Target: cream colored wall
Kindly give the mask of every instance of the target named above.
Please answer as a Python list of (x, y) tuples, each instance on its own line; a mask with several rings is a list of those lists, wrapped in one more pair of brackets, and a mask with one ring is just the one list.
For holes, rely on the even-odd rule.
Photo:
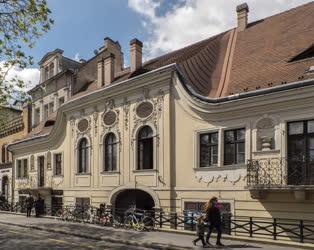
[[(172, 90), (174, 96), (172, 100), (174, 135), (175, 159), (173, 163), (176, 167), (174, 200), (172, 206), (176, 206), (177, 211), (184, 209), (184, 201), (206, 201), (213, 196), (219, 197), (221, 201), (230, 202), (233, 209), (232, 213), (238, 216), (250, 216), (292, 218), (313, 219), (314, 195), (313, 191), (307, 192), (305, 200), (296, 200), (293, 190), (277, 192), (267, 192), (266, 197), (262, 199), (252, 199), (250, 192), (246, 189), (246, 165), (223, 166), (223, 133), (225, 129), (246, 128), (245, 154), (246, 161), (250, 159), (287, 157), (286, 126), (287, 122), (292, 121), (314, 119), (314, 108), (312, 96), (301, 98), (293, 101), (269, 102), (259, 105), (257, 101), (254, 105), (250, 107), (239, 101), (229, 105), (237, 108), (231, 111), (217, 112), (214, 107), (211, 112), (199, 112), (189, 99), (178, 82)], [(217, 131), (219, 132), (218, 166), (204, 169), (198, 168), (198, 157), (199, 153), (198, 142), (199, 133)], [(268, 151), (257, 151), (257, 132), (256, 125), (262, 118), (270, 118), (274, 123), (275, 149)], [(222, 105), (217, 105), (217, 109)]]
[[(302, 201), (296, 201), (293, 191), (275, 192), (269, 192), (265, 199), (253, 199), (250, 193), (246, 188), (246, 165), (228, 166), (223, 166), (223, 130), (246, 127), (246, 160), (255, 158), (286, 157), (286, 121), (312, 119), (314, 106), (311, 91), (299, 91), (283, 93), (279, 96), (264, 96), (221, 104), (209, 105), (197, 102), (189, 96), (175, 77), (170, 85), (169, 79), (153, 85), (147, 82), (147, 87), (141, 86), (107, 96), (102, 99), (88, 102), (83, 101), (71, 109), (65, 110), (66, 124), (64, 130), (60, 132), (59, 142), (50, 143), (48, 147), (33, 148), (32, 155), (37, 156), (48, 151), (55, 152), (63, 152), (64, 158), (64, 177), (60, 184), (55, 188), (64, 190), (64, 204), (73, 204), (77, 197), (90, 197), (92, 205), (98, 205), (103, 202), (109, 203), (114, 201), (115, 194), (129, 188), (137, 188), (147, 191), (153, 196), (155, 203), (159, 205), (166, 211), (182, 211), (185, 201), (206, 201), (210, 197), (214, 195), (231, 204), (232, 213), (238, 216), (288, 217), (292, 215), (296, 218), (313, 219), (311, 211), (314, 205), (313, 193), (309, 193), (307, 199)], [(136, 171), (136, 135), (139, 128), (146, 124), (151, 125), (155, 134), (154, 170), (144, 171)], [(198, 169), (198, 134), (207, 131), (218, 131), (220, 140), (218, 166), (214, 168)], [(119, 139), (118, 160), (118, 171), (111, 173), (102, 173), (103, 161), (102, 150), (103, 136), (109, 132), (114, 132)], [(270, 118), (274, 123), (274, 136), (276, 143), (274, 150), (266, 152), (257, 152), (257, 139), (258, 134), (256, 128), (258, 121), (263, 118)], [(90, 174), (77, 174), (77, 145), (81, 137), (86, 137), (91, 144)], [(150, 119), (144, 120), (139, 119), (135, 114), (136, 106), (144, 100), (154, 103), (154, 112)], [(114, 110), (118, 116), (117, 122), (112, 127), (106, 127), (102, 122), (103, 114), (109, 110)], [(77, 129), (78, 122), (84, 118), (89, 121), (90, 127), (86, 132), (80, 133)], [(30, 157), (30, 152), (17, 154), (17, 159), (25, 156)], [(51, 172), (47, 171), (47, 175), (51, 176)]]
[[(138, 90), (126, 97), (110, 98), (105, 100), (100, 104), (91, 107), (87, 107), (77, 112), (66, 114), (69, 118), (68, 124), (71, 128), (68, 132), (68, 138), (71, 138), (68, 145), (70, 154), (70, 163), (65, 161), (65, 165), (71, 166), (67, 171), (65, 168), (65, 188), (69, 190), (65, 192), (65, 203), (73, 203), (73, 196), (91, 198), (91, 202), (97, 205), (102, 202), (110, 203), (109, 197), (113, 189), (119, 186), (123, 186), (131, 188), (144, 186), (153, 189), (169, 185), (170, 162), (169, 161), (169, 144), (167, 141), (169, 137), (169, 110), (168, 106), (169, 100), (169, 86), (166, 85), (148, 90)], [(154, 170), (136, 170), (136, 141), (137, 131), (144, 125), (150, 125), (154, 132), (155, 137), (154, 142)], [(103, 139), (109, 132), (113, 132), (117, 137), (119, 142), (118, 147), (118, 161), (117, 172), (103, 172)], [(77, 147), (79, 140), (85, 136), (92, 145), (90, 152), (91, 153), (90, 164), (91, 171), (90, 174), (77, 174)], [(153, 102), (154, 108), (153, 114), (147, 119), (141, 120), (136, 116), (135, 111), (138, 104), (145, 101)], [(116, 123), (112, 126), (105, 126), (103, 122), (103, 115), (110, 110), (116, 112), (118, 118)], [(77, 125), (80, 120), (85, 118), (89, 121), (90, 126), (86, 133), (80, 133), (77, 129)]]

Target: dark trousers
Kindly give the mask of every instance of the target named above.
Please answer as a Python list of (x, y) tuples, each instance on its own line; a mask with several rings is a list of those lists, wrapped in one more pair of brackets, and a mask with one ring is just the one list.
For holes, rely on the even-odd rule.
[(210, 236), (212, 232), (213, 229), (215, 228), (217, 232), (217, 239), (216, 244), (221, 243), (220, 239), (221, 240), (222, 231), (221, 226), (220, 224), (210, 224), (209, 227), (208, 233), (206, 237), (206, 242), (209, 243)]
[(29, 217), (31, 217), (31, 212), (32, 208), (28, 207), (26, 212), (26, 216)]
[(206, 244), (204, 239), (204, 235), (202, 234), (198, 235), (198, 238), (195, 239), (194, 242), (195, 243), (197, 243), (200, 239), (202, 241), (202, 245), (205, 246)]

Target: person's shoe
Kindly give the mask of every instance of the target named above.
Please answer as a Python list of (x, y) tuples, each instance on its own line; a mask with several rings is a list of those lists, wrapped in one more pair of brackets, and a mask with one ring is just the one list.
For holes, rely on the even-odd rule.
[(225, 245), (220, 242), (218, 242), (217, 244), (216, 242), (216, 246), (223, 246)]
[(209, 246), (212, 246), (212, 244), (208, 241), (205, 243)]

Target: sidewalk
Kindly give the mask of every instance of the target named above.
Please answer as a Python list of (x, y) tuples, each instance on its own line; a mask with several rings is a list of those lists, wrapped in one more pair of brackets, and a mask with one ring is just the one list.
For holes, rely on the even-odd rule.
[[(116, 229), (109, 227), (79, 223), (66, 222), (55, 219), (45, 218), (30, 218), (20, 215), (4, 213), (0, 213), (0, 226), (5, 224), (52, 232), (92, 239), (104, 242), (122, 243), (130, 245), (146, 247), (153, 249), (197, 249), (201, 248), (192, 246), (192, 241), (195, 237), (194, 235), (174, 234), (174, 233), (154, 231), (156, 232), (142, 232), (128, 231), (121, 229)], [(297, 249), (295, 248), (286, 246), (270, 245), (266, 245), (257, 243), (242, 241), (224, 240), (223, 242), (228, 249), (238, 249), (242, 248), (251, 249), (277, 249), (281, 250), (288, 249)], [(211, 239), (211, 243), (215, 243), (215, 239)]]

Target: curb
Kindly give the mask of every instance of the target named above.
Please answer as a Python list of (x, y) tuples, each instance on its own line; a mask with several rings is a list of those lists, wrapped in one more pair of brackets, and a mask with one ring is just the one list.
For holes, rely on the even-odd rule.
[[(308, 243), (302, 243), (285, 241), (268, 239), (262, 238), (253, 238), (242, 236), (235, 236), (231, 235), (223, 234), (223, 239), (238, 241), (242, 241), (240, 242), (246, 241), (246, 242), (262, 244), (267, 245), (275, 245), (285, 247), (295, 247), (305, 249), (314, 249), (314, 244)], [(195, 235), (195, 232), (191, 231), (187, 231), (170, 229), (163, 229), (157, 228), (156, 231), (169, 233), (186, 235), (193, 236)], [(212, 237), (216, 238), (216, 234), (214, 232), (211, 237)]]
[(94, 236), (83, 234), (70, 232), (62, 230), (57, 230), (44, 227), (29, 225), (24, 225), (8, 222), (0, 221), (0, 225), (1, 224), (20, 227), (25, 228), (49, 232), (61, 234), (78, 237), (88, 239), (99, 241), (105, 241), (113, 243), (116, 243), (141, 247), (145, 247), (153, 249), (162, 250), (166, 249), (167, 250), (175, 250), (184, 249), (184, 247), (169, 245), (167, 246), (156, 243), (150, 242), (139, 242), (130, 240), (116, 239), (110, 237), (102, 236)]

